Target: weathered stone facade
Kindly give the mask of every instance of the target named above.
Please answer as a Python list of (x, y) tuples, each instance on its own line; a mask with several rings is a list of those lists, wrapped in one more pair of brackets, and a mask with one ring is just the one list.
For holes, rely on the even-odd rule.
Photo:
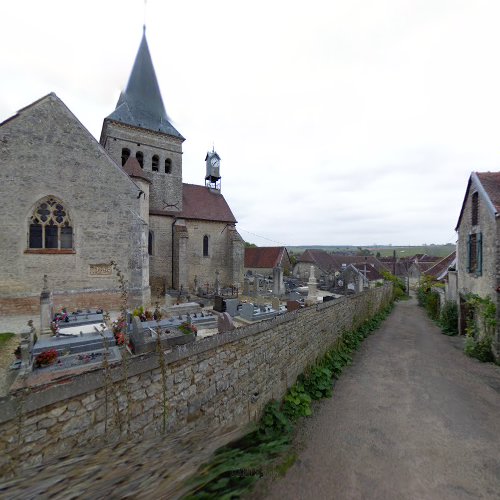
[[(486, 190), (482, 184), (479, 176), (489, 174), (479, 174), (473, 173), (470, 178), (457, 227), (458, 238), (457, 247), (457, 275), (458, 299), (459, 307), (463, 307), (466, 295), (470, 293), (475, 294), (483, 298), (489, 297), (496, 306), (497, 314), (497, 326), (493, 346), (497, 356), (500, 356), (500, 339), (499, 335), (500, 323), (500, 226), (498, 222), (498, 212)], [(471, 250), (470, 235), (476, 235), (475, 249), (476, 259), (475, 268), (471, 269), (470, 254)], [(460, 314), (460, 331), (464, 331), (464, 316)], [(474, 211), (478, 211), (473, 215), (473, 204), (475, 204)]]
[[(195, 277), (213, 284), (217, 270), (222, 285), (238, 285), (242, 280), (243, 243), (235, 228), (236, 220), (219, 190), (212, 190), (208, 187), (182, 184), (182, 137), (169, 122), (164, 107), (144, 34), (129, 82), (114, 112), (104, 120), (100, 146), (57, 97), (52, 94), (25, 108), (2, 124), (0, 130), (0, 194), (3, 200), (0, 215), (3, 231), (0, 243), (0, 314), (37, 312), (43, 276), (48, 275), (56, 306), (118, 308), (120, 301), (115, 273), (95, 273), (96, 266), (115, 261), (128, 280), (130, 305), (150, 305), (152, 285), (155, 301), (167, 288), (191, 289)], [(35, 229), (30, 219), (47, 196), (54, 205), (62, 206), (71, 223), (61, 228), (42, 223)], [(127, 169), (126, 158), (136, 158), (137, 175)], [(40, 243), (53, 229), (61, 241)], [(209, 254), (202, 255), (202, 238), (209, 238)], [(40, 239), (33, 246), (35, 235)]]
[[(53, 93), (28, 106), (0, 126), (0, 193), (3, 208), (0, 212), (1, 225), (3, 229), (0, 244), (0, 314), (13, 314), (14, 303), (25, 304), (31, 309), (36, 308), (43, 283), (44, 274), (48, 275), (49, 284), (55, 295), (74, 295), (73, 306), (83, 305), (76, 298), (91, 291), (107, 294), (116, 291), (117, 283), (113, 273), (105, 274), (92, 273), (92, 266), (109, 263), (113, 260), (125, 271), (130, 282), (132, 299), (139, 303), (149, 301), (147, 233), (137, 215), (140, 211), (139, 188), (109, 157), (103, 149)], [(72, 248), (29, 249), (30, 220), (39, 202), (50, 195), (61, 203), (71, 222), (72, 234)]]
[[(388, 285), (353, 296), (292, 312), (225, 334), (209, 337), (165, 354), (166, 378), (162, 378), (158, 355), (154, 353), (130, 359), (127, 366), (128, 380), (123, 384), (123, 365), (115, 365), (108, 377), (114, 383), (106, 385), (105, 371), (98, 369), (46, 385), (42, 383), (28, 391), (21, 390), (0, 401), (0, 445), (6, 453), (0, 458), (5, 466), (17, 454), (22, 454), (24, 466), (42, 463), (74, 448), (82, 448), (102, 439), (106, 431), (108, 436), (125, 432), (130, 414), (130, 429), (135, 437), (162, 428), (162, 392), (165, 385), (167, 397), (168, 433), (172, 434), (204, 429), (209, 433), (211, 429), (244, 425), (258, 419), (266, 403), (273, 398), (280, 399), (303, 371), (330, 348), (342, 332), (354, 328), (388, 304), (392, 294), (392, 288)], [(127, 405), (127, 391), (130, 396), (130, 406)], [(108, 406), (106, 411), (106, 390), (108, 395)]]

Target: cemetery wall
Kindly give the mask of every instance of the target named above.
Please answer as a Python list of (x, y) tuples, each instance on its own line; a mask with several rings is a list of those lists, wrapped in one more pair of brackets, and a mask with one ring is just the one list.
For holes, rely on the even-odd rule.
[[(166, 423), (170, 434), (226, 428), (241, 428), (259, 418), (266, 403), (272, 399), (280, 399), (303, 371), (330, 348), (342, 331), (352, 329), (389, 303), (393, 292), (389, 284), (357, 295), (291, 312), (223, 334), (199, 340), (164, 354), (164, 377), (158, 353), (151, 353), (131, 358), (127, 364), (121, 363), (109, 371), (98, 369), (47, 384), (41, 383), (27, 391), (19, 390), (0, 401), (0, 447), (7, 452), (0, 460), (0, 470), (10, 459), (27, 466), (41, 463), (60, 454), (102, 442), (105, 435), (116, 437), (127, 428), (127, 421), (134, 439), (162, 428), (162, 396), (164, 388), (167, 394)], [(124, 367), (128, 376), (124, 380)]]

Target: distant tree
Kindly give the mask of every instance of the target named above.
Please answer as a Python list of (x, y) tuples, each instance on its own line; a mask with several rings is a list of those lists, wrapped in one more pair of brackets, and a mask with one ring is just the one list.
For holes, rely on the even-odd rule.
[(257, 245), (252, 243), (246, 242), (244, 242), (245, 249), (246, 248), (256, 248), (257, 246)]
[(376, 258), (380, 258), (381, 256), (380, 252), (378, 250), (376, 253)]
[(357, 247), (358, 249), (357, 255), (362, 256), (369, 256), (373, 254), (368, 249), (364, 249), (361, 247)]

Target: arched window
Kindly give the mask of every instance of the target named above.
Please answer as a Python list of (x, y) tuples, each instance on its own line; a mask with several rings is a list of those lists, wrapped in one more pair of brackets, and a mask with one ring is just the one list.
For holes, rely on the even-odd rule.
[(122, 148), (122, 152), (121, 157), (122, 166), (124, 166), (127, 160), (129, 159), (130, 155), (130, 149), (126, 148)]
[(203, 256), (205, 257), (209, 256), (209, 238), (206, 234), (203, 238)]
[(30, 249), (42, 249), (69, 250), (73, 249), (73, 231), (70, 218), (62, 203), (54, 197), (48, 197), (38, 202), (30, 219), (28, 244)]
[(170, 158), (167, 158), (165, 161), (165, 173), (170, 174), (172, 170), (172, 162)]
[(152, 171), (158, 172), (159, 168), (159, 157), (158, 155), (154, 155), (152, 158)]
[(136, 154), (136, 158), (138, 161), (141, 167), (142, 169), (143, 167), (144, 156), (143, 153), (141, 151), (137, 151)]
[(148, 238), (148, 255), (153, 255), (153, 249), (154, 233), (151, 231), (149, 231)]

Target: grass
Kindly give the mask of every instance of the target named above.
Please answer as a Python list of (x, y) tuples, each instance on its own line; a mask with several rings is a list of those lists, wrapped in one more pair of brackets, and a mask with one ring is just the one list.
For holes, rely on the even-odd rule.
[(9, 332), (2, 332), (4, 333), (0, 333), (0, 349), (6, 344), (14, 337), (15, 337), (15, 333)]

